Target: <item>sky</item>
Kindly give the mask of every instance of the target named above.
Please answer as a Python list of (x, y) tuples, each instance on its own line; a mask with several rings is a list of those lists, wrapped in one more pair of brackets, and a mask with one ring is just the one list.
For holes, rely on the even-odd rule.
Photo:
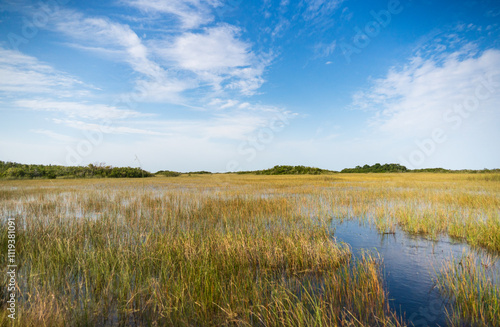
[(264, 169), (277, 165), (303, 165), (335, 170), (367, 164), (399, 163), (413, 169), (435, 167), (454, 169), (500, 168), (500, 1), (462, 1), (392, 0), (387, 1), (325, 0), (146, 0), (79, 1), (59, 0), (0, 0), (0, 160), (36, 164), (87, 165), (91, 163), (142, 168), (152, 172), (160, 170), (219, 172)]

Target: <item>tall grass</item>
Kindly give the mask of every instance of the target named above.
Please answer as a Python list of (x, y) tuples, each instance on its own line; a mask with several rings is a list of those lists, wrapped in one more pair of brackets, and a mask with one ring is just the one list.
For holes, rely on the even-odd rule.
[(497, 270), (494, 270), (494, 263), (488, 262), (489, 263), (479, 262), (478, 256), (471, 254), (464, 255), (459, 259), (454, 259), (446, 264), (441, 270), (437, 285), (441, 292), (451, 300), (452, 308), (448, 315), (450, 325), (455, 326), (461, 326), (465, 323), (475, 326), (494, 326), (499, 324), (500, 312), (500, 276)]
[[(332, 220), (361, 219), (373, 224), (384, 234), (399, 230), (438, 239), (445, 234), (498, 254), (500, 250), (500, 184), (494, 179), (465, 174), (337, 174), (334, 179), (317, 176), (196, 175), (171, 178), (77, 180), (0, 181), (0, 216), (16, 216), (19, 309), (16, 325), (63, 326), (70, 321), (77, 325), (206, 325), (277, 326), (394, 325), (402, 324), (388, 308), (380, 271), (380, 259), (368, 255), (358, 260), (351, 258), (349, 248), (333, 240)], [(0, 225), (0, 248), (8, 246), (5, 220)], [(0, 258), (2, 284), (6, 282), (6, 256)], [(0, 325), (11, 323), (2, 307)]]
[[(18, 297), (18, 317), (14, 325), (64, 326), (70, 322), (74, 326), (115, 325), (152, 326), (156, 325), (193, 326), (249, 325), (272, 326), (399, 325), (398, 319), (390, 312), (380, 273), (380, 258), (368, 256), (358, 260), (352, 258), (348, 247), (334, 242), (327, 221), (303, 215), (298, 207), (299, 201), (291, 196), (262, 196), (262, 189), (236, 183), (223, 189), (214, 184), (198, 183), (197, 177), (187, 179), (178, 184), (164, 183), (164, 179), (151, 179), (144, 189), (127, 180), (38, 183), (23, 182), (3, 184), (2, 215), (16, 217), (17, 227)], [(0, 247), (7, 247), (6, 225), (2, 224)], [(1, 325), (10, 323), (6, 309), (0, 315)], [(6, 268), (6, 261), (2, 256), (0, 265)]]

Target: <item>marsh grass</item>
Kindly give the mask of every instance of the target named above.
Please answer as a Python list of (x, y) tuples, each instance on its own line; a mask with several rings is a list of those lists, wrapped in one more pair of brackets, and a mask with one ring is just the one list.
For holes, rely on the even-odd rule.
[(489, 181), (496, 182), (500, 182), (500, 174), (492, 173), (488, 173), (490, 174), (480, 174), (474, 175), (469, 177), (470, 180), (483, 181)]
[[(353, 259), (347, 246), (334, 242), (332, 226), (333, 220), (358, 219), (375, 226), (383, 234), (399, 230), (437, 239), (444, 234), (496, 253), (500, 253), (500, 185), (497, 181), (464, 174), (338, 174), (331, 178), (308, 176), (202, 175), (147, 178), (140, 181), (128, 179), (7, 181), (0, 182), (0, 213), (2, 217), (16, 216), (19, 309), (16, 325), (64, 326), (70, 321), (77, 325), (164, 325), (313, 326), (379, 326), (401, 325), (401, 321), (389, 309), (380, 271), (381, 259), (368, 255), (360, 259)], [(1, 224), (0, 247), (7, 248), (6, 224), (4, 219)], [(7, 324), (6, 310), (1, 310), (0, 324)], [(1, 256), (0, 267), (6, 267), (6, 257)]]
[[(127, 181), (57, 181), (51, 184), (22, 182), (3, 185), (2, 215), (16, 217), (16, 259), (18, 263), (18, 318), (14, 325), (64, 326), (70, 322), (74, 326), (115, 325), (151, 326), (156, 325), (193, 326), (249, 325), (253, 326), (370, 325), (399, 325), (397, 318), (389, 310), (380, 272), (380, 259), (368, 255), (359, 260), (353, 259), (347, 246), (335, 243), (325, 220), (306, 217), (297, 208), (301, 200), (291, 196), (261, 197), (259, 191), (245, 185), (220, 188), (196, 184), (196, 177), (177, 184), (163, 183), (163, 179), (150, 179), (145, 189)], [(3, 221), (0, 247), (7, 247), (6, 225)], [(0, 321), (3, 326), (10, 323), (6, 310), (1, 310)], [(0, 264), (6, 266), (6, 258), (2, 257)], [(29, 185), (26, 192), (18, 191)]]
[(476, 254), (464, 254), (461, 258), (450, 261), (441, 269), (437, 283), (438, 287), (443, 294), (451, 300), (452, 310), (447, 314), (451, 326), (461, 326), (465, 323), (475, 326), (494, 326), (499, 324), (500, 312), (500, 276), (495, 268), (494, 262), (483, 262)]

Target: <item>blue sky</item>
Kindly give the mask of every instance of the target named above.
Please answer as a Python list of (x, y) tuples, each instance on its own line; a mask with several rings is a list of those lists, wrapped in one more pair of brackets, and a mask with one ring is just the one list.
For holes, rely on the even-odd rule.
[(438, 1), (271, 0), (253, 1), (231, 0), (135, 0), (93, 1), (44, 0), (40, 1), (0, 1), (0, 160), (27, 163), (78, 165), (100, 162), (115, 166), (139, 166), (151, 171), (165, 169), (181, 171), (206, 170), (217, 172), (262, 169), (278, 164), (305, 165), (337, 170), (358, 165), (381, 163), (402, 163), (410, 168), (441, 167), (455, 169), (500, 168), (500, 3), (496, 1)]

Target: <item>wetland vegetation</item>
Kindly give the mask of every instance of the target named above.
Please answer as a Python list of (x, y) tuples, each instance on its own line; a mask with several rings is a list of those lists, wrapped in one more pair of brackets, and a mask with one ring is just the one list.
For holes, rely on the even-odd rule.
[[(0, 181), (1, 247), (7, 249), (7, 217), (13, 217), (16, 223), (17, 303), (18, 315), (14, 325), (65, 326), (70, 320), (74, 325), (197, 326), (399, 326), (409, 322), (392, 310), (383, 271), (384, 259), (373, 251), (354, 256), (349, 245), (336, 240), (333, 222), (357, 220), (375, 228), (380, 233), (403, 233), (437, 241), (443, 236), (470, 245), (472, 250), (464, 259), (456, 258), (440, 267), (436, 286), (450, 302), (446, 320), (451, 325), (471, 324), (486, 326), (498, 321), (499, 311), (498, 265), (493, 264), (500, 252), (500, 187), (497, 174), (467, 174), (396, 173), (392, 174), (350, 174), (275, 176), (224, 174), (182, 175), (172, 179), (160, 176), (140, 179), (14, 180)], [(2, 303), (5, 307), (7, 276), (3, 270)], [(3, 307), (0, 317), (0, 325), (11, 325)], [(2, 255), (0, 267), (7, 269), (7, 259)], [(485, 253), (492, 262), (484, 262), (481, 253)]]

